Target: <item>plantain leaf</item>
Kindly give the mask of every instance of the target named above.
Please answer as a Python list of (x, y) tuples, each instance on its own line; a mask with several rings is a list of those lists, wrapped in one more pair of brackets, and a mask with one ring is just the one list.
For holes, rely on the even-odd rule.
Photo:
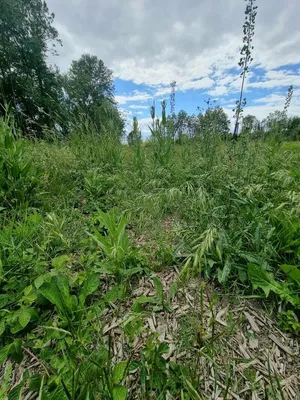
[(82, 289), (79, 295), (79, 299), (81, 304), (83, 305), (87, 297), (88, 296), (95, 292), (98, 287), (99, 287), (100, 275), (98, 274), (91, 274), (93, 275), (89, 275), (87, 279), (86, 279)]
[(64, 312), (65, 310), (64, 302), (62, 300), (61, 294), (56, 284), (52, 281), (48, 283), (44, 283), (39, 289), (39, 293), (40, 293), (49, 301), (54, 305), (55, 305), (60, 312)]
[(162, 283), (157, 277), (153, 277), (152, 279), (155, 287), (157, 297), (162, 304), (164, 301), (163, 287)]

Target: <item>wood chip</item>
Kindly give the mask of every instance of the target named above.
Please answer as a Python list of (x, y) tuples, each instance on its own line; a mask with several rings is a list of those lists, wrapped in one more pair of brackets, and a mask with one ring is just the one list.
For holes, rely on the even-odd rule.
[(252, 330), (256, 333), (260, 333), (260, 329), (257, 324), (254, 317), (248, 313), (249, 312), (244, 311), (244, 314), (249, 322)]
[(150, 328), (152, 332), (156, 332), (155, 325), (154, 327), (153, 319), (151, 318), (147, 318), (147, 321)]
[(295, 356), (299, 354), (293, 352), (290, 348), (282, 344), (280, 340), (274, 335), (273, 334), (269, 334), (269, 338), (279, 347), (286, 353), (292, 356)]

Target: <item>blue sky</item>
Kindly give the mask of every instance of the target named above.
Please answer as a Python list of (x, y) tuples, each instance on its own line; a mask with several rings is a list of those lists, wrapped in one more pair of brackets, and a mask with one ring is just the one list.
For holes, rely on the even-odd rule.
[[(133, 116), (138, 116), (144, 137), (147, 137), (149, 121), (149, 108), (155, 99), (156, 105), (163, 99), (169, 100), (170, 88), (169, 83), (174, 80), (177, 82), (176, 93), (176, 111), (183, 109), (190, 113), (197, 113), (197, 106), (205, 107), (204, 100), (210, 98), (223, 107), (231, 120), (233, 115), (232, 110), (238, 97), (241, 82), (238, 69), (239, 51), (242, 41), (242, 27), (244, 20), (245, 1), (239, 0), (188, 0), (184, 3), (178, 0), (90, 0), (48, 0), (49, 9), (56, 14), (55, 23), (64, 45), (60, 50), (60, 56), (53, 60), (63, 71), (67, 70), (72, 60), (77, 59), (84, 53), (96, 54), (114, 72), (117, 102), (128, 121), (128, 130)], [(244, 112), (255, 115), (261, 120), (271, 112), (283, 109), (288, 86), (294, 84), (294, 94), (289, 111), (289, 115), (300, 115), (300, 33), (299, 26), (300, 0), (257, 0), (258, 9), (254, 40), (253, 61), (247, 78), (245, 95), (248, 102)]]
[[(268, 71), (252, 66), (246, 86), (244, 95), (247, 100), (247, 104), (244, 110), (244, 115), (251, 114), (256, 115), (259, 119), (263, 119), (271, 112), (278, 110), (283, 110), (288, 87), (294, 85), (294, 97), (291, 104), (289, 112), (290, 115), (300, 115), (300, 62), (293, 65), (287, 65)], [(179, 87), (175, 92), (176, 103), (175, 110), (177, 112), (183, 109), (190, 114), (198, 114), (198, 107), (205, 109), (207, 106), (205, 102), (209, 99), (213, 101), (215, 105), (219, 105), (223, 107), (228, 115), (229, 119), (234, 122), (232, 109), (235, 107), (235, 103), (239, 96), (240, 83), (239, 70), (233, 68), (224, 72), (225, 76), (221, 79), (214, 77), (214, 74), (208, 75), (211, 81), (203, 81), (203, 88), (199, 89), (186, 89)], [(146, 137), (149, 133), (147, 127), (149, 124), (149, 114), (150, 106), (155, 102), (156, 108), (159, 114), (161, 100), (167, 100), (169, 110), (170, 106), (170, 97), (171, 89), (169, 84), (158, 88), (143, 84), (136, 84), (132, 81), (126, 81), (119, 79), (115, 79), (116, 95), (119, 105), (128, 119), (128, 129), (130, 129), (131, 120), (135, 115), (139, 120), (143, 130), (143, 136)], [(220, 86), (220, 81), (226, 82)]]

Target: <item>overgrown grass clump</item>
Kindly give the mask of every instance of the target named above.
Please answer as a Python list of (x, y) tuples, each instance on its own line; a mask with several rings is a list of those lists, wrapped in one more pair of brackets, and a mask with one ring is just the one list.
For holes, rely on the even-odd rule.
[[(20, 393), (27, 388), (37, 392), (40, 399), (85, 399), (166, 398), (166, 392), (173, 398), (200, 399), (201, 385), (195, 369), (192, 373), (187, 366), (167, 362), (163, 356), (168, 352), (168, 346), (150, 335), (139, 355), (117, 362), (111, 358), (111, 343), (103, 338), (106, 313), (124, 303), (129, 304), (130, 320), (123, 329), (128, 338), (128, 347), (142, 330), (141, 319), (148, 313), (172, 312), (169, 301), (178, 289), (173, 285), (166, 299), (160, 280), (153, 278), (156, 297), (143, 296), (131, 305), (131, 293), (141, 276), (151, 276), (154, 271), (177, 267), (180, 272), (180, 284), (192, 277), (199, 276), (217, 283), (234, 296), (255, 294), (262, 298), (269, 297), (274, 305), (282, 303), (281, 321), (286, 329), (297, 332), (300, 327), (296, 318), (300, 305), (300, 221), (300, 153), (272, 141), (249, 141), (243, 136), (237, 143), (225, 141), (215, 134), (189, 140), (183, 145), (152, 142), (127, 147), (108, 137), (103, 139), (94, 134), (83, 137), (78, 134), (60, 142), (25, 141), (15, 132), (12, 121), (0, 120), (0, 328), (1, 340), (0, 361), (21, 362), (25, 354), (33, 354), (39, 361), (39, 371), (33, 375), (27, 370), (9, 398), (22, 398)], [(1, 395), (7, 393), (13, 364), (7, 364)], [(129, 377), (136, 373), (140, 388), (133, 391)]]

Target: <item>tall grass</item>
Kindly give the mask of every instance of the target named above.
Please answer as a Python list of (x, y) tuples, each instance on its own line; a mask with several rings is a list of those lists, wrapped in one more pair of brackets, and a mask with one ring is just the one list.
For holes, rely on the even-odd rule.
[[(25, 142), (15, 134), (12, 121), (0, 120), (1, 143), (0, 154), (1, 179), (0, 208), (1, 239), (0, 244), (0, 324), (1, 339), (0, 362), (8, 358), (20, 363), (25, 354), (34, 354), (42, 370), (38, 376), (25, 373), (12, 394), (21, 397), (24, 389), (29, 387), (39, 393), (40, 398), (85, 399), (166, 398), (168, 392), (175, 398), (198, 399), (203, 388), (200, 370), (167, 362), (164, 357), (169, 347), (150, 334), (138, 357), (129, 356), (119, 364), (111, 355), (113, 342), (104, 340), (103, 331), (106, 315), (113, 311), (117, 313), (120, 304), (129, 304), (129, 314), (124, 331), (128, 337), (128, 349), (143, 329), (144, 305), (153, 313), (171, 310), (168, 302), (175, 292), (175, 286), (165, 301), (160, 281), (154, 280), (156, 295), (151, 297), (142, 296), (131, 305), (131, 293), (139, 277), (170, 265), (178, 267), (182, 280), (196, 275), (217, 282), (234, 296), (238, 293), (252, 294), (255, 289), (260, 296), (273, 292), (275, 300), (281, 298), (287, 313), (282, 318), (286, 328), (297, 330), (298, 326), (291, 311), (299, 309), (299, 283), (300, 191), (300, 153), (272, 141), (250, 141), (245, 136), (236, 143), (222, 140), (216, 132), (188, 140), (185, 145), (177, 145), (166, 135), (165, 126), (157, 124), (150, 143), (123, 147), (112, 135), (99, 137), (96, 132), (73, 132), (70, 138), (59, 142)], [(213, 341), (202, 352), (208, 360), (216, 356)], [(139, 385), (132, 386), (127, 377), (137, 370)], [(230, 378), (224, 386), (224, 397), (229, 393)], [(7, 392), (11, 389), (6, 378)]]

